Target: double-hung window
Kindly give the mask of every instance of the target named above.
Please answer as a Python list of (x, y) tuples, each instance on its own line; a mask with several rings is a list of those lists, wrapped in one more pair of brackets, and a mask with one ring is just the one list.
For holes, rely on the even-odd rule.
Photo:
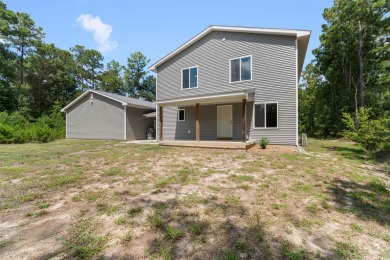
[(238, 82), (242, 81), (251, 80), (252, 78), (252, 57), (250, 56), (245, 56), (247, 57), (243, 57), (232, 59), (230, 61), (230, 82)]
[(193, 67), (182, 69), (182, 89), (198, 88), (198, 67), (196, 66), (194, 67)]
[(255, 103), (254, 106), (254, 120), (253, 124), (254, 128), (277, 128), (278, 126), (278, 103), (276, 102), (269, 102), (265, 103)]

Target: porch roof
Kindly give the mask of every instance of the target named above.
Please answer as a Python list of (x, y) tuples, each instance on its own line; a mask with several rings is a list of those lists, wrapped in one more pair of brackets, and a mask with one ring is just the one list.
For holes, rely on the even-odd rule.
[(232, 91), (224, 92), (220, 92), (209, 94), (201, 94), (188, 96), (180, 98), (172, 99), (160, 100), (153, 102), (156, 104), (163, 107), (166, 106), (178, 106), (193, 105), (197, 103), (202, 105), (213, 104), (218, 104), (231, 103), (240, 102), (244, 99), (247, 99), (249, 101), (253, 101), (254, 93), (256, 89), (252, 88), (253, 89), (244, 89)]
[(152, 113), (146, 113), (142, 115), (146, 118), (156, 118), (156, 112), (150, 112)]

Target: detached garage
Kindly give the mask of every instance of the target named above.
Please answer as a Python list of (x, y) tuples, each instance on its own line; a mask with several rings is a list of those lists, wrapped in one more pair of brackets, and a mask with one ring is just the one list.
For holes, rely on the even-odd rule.
[(141, 100), (97, 90), (88, 90), (81, 95), (61, 110), (66, 113), (66, 138), (79, 139), (107, 139), (130, 140), (135, 140), (146, 139), (146, 133), (149, 128), (155, 129), (155, 118), (143, 116), (155, 112), (155, 105), (151, 102)]

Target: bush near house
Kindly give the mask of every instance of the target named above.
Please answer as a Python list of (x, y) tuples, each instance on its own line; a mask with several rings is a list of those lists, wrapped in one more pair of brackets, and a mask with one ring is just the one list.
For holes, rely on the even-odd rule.
[(260, 146), (262, 149), (266, 149), (266, 148), (269, 143), (269, 141), (267, 137), (262, 137), (260, 141)]

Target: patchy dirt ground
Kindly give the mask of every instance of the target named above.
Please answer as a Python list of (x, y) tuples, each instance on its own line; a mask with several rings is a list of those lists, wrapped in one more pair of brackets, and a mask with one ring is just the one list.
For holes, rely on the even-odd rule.
[(266, 150), (254, 148), (248, 151), (220, 150), (193, 148), (161, 147), (153, 145), (122, 144), (114, 141), (88, 141), (62, 140), (47, 144), (0, 145), (0, 259), (92, 258), (133, 259), (311, 259), (390, 259), (390, 202), (389, 187), (390, 181), (388, 157), (379, 161), (355, 144), (332, 141), (309, 140), (310, 145), (307, 149), (313, 156), (304, 155), (289, 147), (271, 146)]

